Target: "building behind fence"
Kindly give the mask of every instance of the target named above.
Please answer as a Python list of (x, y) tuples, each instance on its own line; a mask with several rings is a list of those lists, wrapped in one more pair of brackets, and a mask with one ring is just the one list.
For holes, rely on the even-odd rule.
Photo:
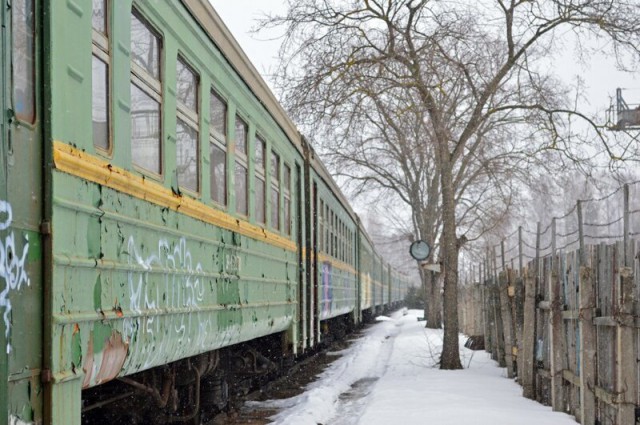
[(640, 403), (639, 377), (640, 309), (638, 305), (640, 281), (640, 261), (635, 254), (640, 253), (640, 188), (638, 183), (624, 186), (606, 197), (578, 202), (565, 216), (553, 218), (544, 229), (539, 223), (534, 232), (522, 226), (499, 244), (488, 249), (485, 259), (476, 269), (476, 283), (462, 286), (460, 293), (460, 320), (462, 331), (468, 335), (484, 336), (485, 348), (507, 371), (509, 377), (517, 378), (525, 396), (575, 416), (580, 423), (587, 425), (632, 425), (637, 423)]

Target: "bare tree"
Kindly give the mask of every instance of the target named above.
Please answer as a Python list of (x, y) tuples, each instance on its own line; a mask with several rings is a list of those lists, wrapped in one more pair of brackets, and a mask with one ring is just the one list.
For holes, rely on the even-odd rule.
[[(483, 163), (481, 158), (505, 158), (517, 155), (525, 161), (544, 151), (559, 152), (576, 164), (582, 164), (602, 151), (614, 160), (633, 153), (638, 147), (624, 139), (607, 138), (596, 123), (570, 101), (569, 94), (548, 70), (548, 54), (558, 46), (560, 31), (572, 31), (579, 40), (597, 37), (610, 39), (613, 55), (625, 49), (636, 51), (640, 43), (640, 22), (637, 0), (484, 0), (476, 2), (462, 2), (442, 0), (290, 0), (287, 16), (271, 18), (266, 24), (285, 26), (286, 34), (281, 54), (282, 64), (278, 77), (285, 103), (301, 125), (316, 129), (328, 128), (345, 129), (351, 125), (350, 109), (371, 95), (362, 89), (362, 81), (372, 81), (376, 95), (399, 88), (411, 93), (408, 99), (426, 114), (424, 122), (438, 175), (442, 228), (440, 247), (444, 270), (444, 335), (441, 369), (461, 368), (458, 345), (457, 287), (459, 249), (469, 237), (459, 234), (461, 220), (457, 212), (466, 179), (460, 176), (474, 175), (466, 169)], [(592, 137), (578, 140), (576, 131), (590, 130)], [(599, 143), (585, 147), (585, 140), (594, 140)], [(582, 120), (588, 127), (574, 125), (576, 119)], [(478, 166), (479, 179), (487, 176)]]

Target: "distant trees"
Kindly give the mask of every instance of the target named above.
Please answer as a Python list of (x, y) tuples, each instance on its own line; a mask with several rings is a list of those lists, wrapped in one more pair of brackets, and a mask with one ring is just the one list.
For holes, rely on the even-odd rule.
[[(332, 146), (334, 163), (340, 164), (349, 159), (357, 172), (342, 173), (363, 183), (375, 182), (392, 190), (401, 187), (410, 205), (417, 205), (413, 220), (425, 222), (426, 237), (437, 238), (444, 269), (444, 336), (441, 369), (459, 369), (457, 298), (459, 248), (481, 231), (493, 225), (516, 198), (509, 180), (537, 160), (582, 164), (601, 152), (615, 160), (638, 152), (638, 145), (605, 136), (594, 120), (584, 114), (553, 75), (548, 57), (560, 45), (562, 32), (571, 32), (579, 42), (592, 38), (608, 40), (613, 56), (624, 50), (638, 51), (640, 44), (640, 19), (637, 0), (480, 0), (474, 3), (442, 0), (289, 0), (288, 14), (270, 19), (264, 23), (285, 28), (278, 82), (286, 106), (301, 125)], [(395, 160), (402, 154), (407, 157), (405, 162)], [(581, 127), (575, 124), (576, 118), (584, 123)], [(437, 192), (438, 203), (431, 201)], [(426, 205), (434, 211), (420, 209)]]

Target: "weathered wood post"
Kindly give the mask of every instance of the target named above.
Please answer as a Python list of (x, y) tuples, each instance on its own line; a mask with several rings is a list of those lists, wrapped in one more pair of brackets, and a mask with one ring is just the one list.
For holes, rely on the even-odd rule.
[(580, 383), (581, 387), (580, 398), (580, 418), (582, 425), (595, 425), (595, 420), (596, 346), (596, 327), (593, 321), (596, 303), (595, 296), (595, 281), (592, 269), (588, 265), (588, 258), (584, 238), (582, 202), (578, 200), (577, 207), (580, 253), (580, 272), (579, 291), (580, 295), (579, 314), (580, 344)]
[(514, 375), (513, 346), (514, 346), (512, 330), (512, 318), (508, 288), (507, 271), (505, 270), (499, 274), (499, 284), (498, 288), (502, 319), (503, 323), (504, 343), (505, 362), (506, 364), (508, 377), (513, 379)]
[(518, 249), (519, 269), (519, 273), (522, 278), (524, 276), (524, 272), (523, 251), (523, 245), (522, 226), (518, 226)]
[(564, 324), (562, 315), (563, 307), (560, 292), (560, 265), (559, 256), (556, 250), (556, 218), (553, 218), (551, 231), (552, 233), (552, 258), (551, 275), (549, 279), (549, 292), (551, 308), (550, 313), (550, 338), (551, 344), (550, 348), (551, 400), (553, 410), (558, 411), (565, 411), (565, 400), (563, 380), (563, 371), (566, 367), (565, 362), (565, 356), (566, 350), (563, 329)]
[(536, 299), (535, 275), (526, 268), (524, 272), (525, 291), (524, 314), (522, 358), (522, 372), (521, 376), (524, 396), (531, 399), (535, 399), (535, 361), (534, 357), (535, 343), (535, 321)]
[(505, 357), (506, 353), (505, 347), (504, 326), (503, 318), (501, 310), (500, 291), (500, 283), (498, 273), (497, 259), (496, 250), (497, 246), (492, 249), (493, 271), (494, 271), (493, 278), (493, 303), (495, 322), (495, 333), (496, 337), (495, 339), (497, 351), (497, 359), (500, 367), (505, 367), (507, 366)]
[(635, 299), (633, 273), (631, 267), (623, 267), (620, 271), (620, 296), (618, 300), (617, 335), (617, 345), (616, 392), (619, 396), (618, 403), (617, 425), (635, 424), (635, 405), (637, 398), (638, 383), (637, 378), (637, 364), (634, 343), (633, 345), (635, 328), (633, 312)]

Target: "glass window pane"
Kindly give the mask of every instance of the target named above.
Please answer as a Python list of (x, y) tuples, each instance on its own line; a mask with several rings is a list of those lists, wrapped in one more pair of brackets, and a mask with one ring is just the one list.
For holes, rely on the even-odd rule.
[(236, 212), (244, 215), (248, 215), (247, 190), (247, 168), (242, 165), (243, 164), (236, 163), (235, 168), (235, 183), (236, 205)]
[(227, 173), (226, 156), (226, 152), (222, 149), (214, 144), (210, 144), (211, 184), (211, 196), (212, 200), (222, 205), (226, 205), (227, 194), (226, 187), (226, 177)]
[(246, 155), (247, 151), (247, 143), (248, 127), (246, 123), (240, 118), (236, 116), (235, 129), (235, 140), (236, 152), (242, 153)]
[(131, 53), (132, 61), (141, 67), (155, 79), (160, 80), (160, 39), (136, 13), (133, 13), (131, 23)]
[(273, 228), (278, 229), (280, 228), (280, 220), (279, 197), (279, 191), (275, 188), (271, 187), (271, 224)]
[(226, 127), (227, 109), (227, 105), (225, 101), (214, 92), (211, 93), (210, 108), (210, 114), (211, 128), (221, 135), (226, 138)]
[(92, 66), (92, 110), (93, 132), (93, 141), (95, 146), (104, 150), (109, 150), (109, 92), (108, 65), (100, 59), (93, 55)]
[(271, 159), (271, 178), (276, 181), (279, 181), (280, 175), (279, 177), (279, 172), (280, 160), (278, 155), (273, 151), (272, 150)]
[(177, 65), (177, 100), (188, 108), (197, 113), (197, 101), (198, 79), (197, 75), (181, 60), (179, 58)]
[(179, 186), (193, 191), (197, 192), (199, 188), (199, 177), (198, 132), (180, 119), (177, 119), (177, 173)]
[(160, 147), (160, 103), (148, 95), (134, 84), (132, 82), (131, 87), (131, 137), (132, 157), (134, 164), (139, 166), (154, 173), (161, 174)]
[(106, 34), (107, 24), (106, 0), (93, 0), (92, 27), (97, 31)]
[(12, 52), (13, 58), (12, 67), (14, 109), (16, 116), (21, 120), (32, 124), (35, 120), (35, 55), (35, 39), (34, 35), (35, 27), (33, 0), (14, 0), (11, 7), (12, 13), (13, 33)]
[(255, 154), (255, 162), (256, 166), (261, 168), (264, 169), (265, 167), (265, 148), (266, 144), (264, 140), (259, 136), (256, 137)]
[(266, 187), (265, 183), (262, 179), (255, 177), (255, 218), (256, 222), (264, 224), (265, 222), (265, 193)]
[(292, 234), (291, 233), (290, 206), (290, 201), (289, 199), (285, 197), (284, 202), (284, 225), (285, 233), (288, 235)]
[(290, 179), (291, 173), (290, 168), (289, 166), (285, 164), (284, 166), (283, 173), (283, 186), (285, 191), (289, 191), (290, 189)]

